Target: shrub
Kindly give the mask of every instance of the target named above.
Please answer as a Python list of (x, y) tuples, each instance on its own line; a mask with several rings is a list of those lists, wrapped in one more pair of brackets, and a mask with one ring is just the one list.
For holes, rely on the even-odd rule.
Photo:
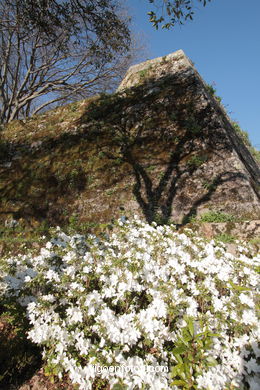
[[(85, 237), (79, 235), (69, 236), (57, 229), (53, 239), (43, 248), (38, 256), (28, 255), (2, 260), (1, 273), (4, 279), (1, 287), (2, 299), (13, 299), (26, 309), (31, 325), (28, 335), (33, 342), (44, 348), (44, 357), (46, 361), (46, 373), (58, 375), (61, 379), (65, 372), (80, 389), (96, 389), (107, 384), (112, 389), (210, 389), (214, 390), (235, 389), (256, 389), (259, 384), (259, 369), (258, 362), (260, 349), (258, 344), (259, 326), (257, 315), (257, 287), (260, 256), (252, 256), (247, 248), (239, 246), (240, 256), (235, 257), (225, 251), (225, 244), (206, 241), (196, 236), (188, 228), (181, 234), (175, 231), (174, 226), (147, 225), (136, 218), (132, 222), (124, 219), (117, 222), (111, 235), (100, 239), (93, 235)], [(105, 370), (106, 366), (128, 368), (124, 370)], [(94, 369), (94, 365), (104, 368), (98, 372)]]
[(206, 84), (206, 88), (209, 94), (212, 96), (220, 103), (222, 102), (222, 98), (216, 94), (216, 89), (213, 84)]

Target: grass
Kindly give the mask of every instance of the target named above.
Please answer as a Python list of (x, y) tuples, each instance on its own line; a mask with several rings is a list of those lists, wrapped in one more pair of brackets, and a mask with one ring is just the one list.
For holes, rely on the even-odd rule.
[(220, 241), (224, 243), (231, 243), (235, 242), (235, 241), (237, 238), (227, 233), (222, 233), (218, 235), (217, 235), (214, 237), (216, 241)]
[(256, 238), (252, 238), (249, 242), (250, 244), (260, 247), (260, 237), (254, 237)]
[(195, 155), (191, 157), (187, 160), (187, 165), (198, 168), (199, 167), (207, 161), (208, 157), (207, 155)]
[(229, 222), (239, 222), (239, 219), (233, 215), (226, 213), (225, 213), (218, 211), (210, 211), (206, 213), (196, 218), (195, 217), (195, 221), (204, 222), (214, 223)]

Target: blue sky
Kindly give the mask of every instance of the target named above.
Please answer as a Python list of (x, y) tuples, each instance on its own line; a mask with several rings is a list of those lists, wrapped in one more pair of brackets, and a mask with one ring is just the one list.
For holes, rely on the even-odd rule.
[(170, 31), (162, 30), (157, 31), (149, 24), (147, 13), (152, 7), (147, 0), (128, 0), (127, 3), (133, 19), (134, 30), (138, 33), (144, 33), (148, 52), (148, 59), (166, 55), (179, 49), (183, 49), (185, 53), (195, 64), (196, 68), (207, 83), (214, 83), (218, 95), (222, 97), (223, 103), (232, 119), (238, 121), (242, 129), (248, 131), (251, 142), (256, 148), (260, 149), (260, 50), (260, 0), (251, 0), (247, 2), (243, 0), (214, 0), (205, 7), (199, 6), (199, 2), (195, 1), (196, 9), (194, 20), (189, 22), (182, 26), (177, 26)]

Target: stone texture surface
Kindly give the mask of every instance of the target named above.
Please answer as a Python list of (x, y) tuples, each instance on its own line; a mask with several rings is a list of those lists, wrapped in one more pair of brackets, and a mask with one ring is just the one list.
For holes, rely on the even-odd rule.
[[(61, 108), (47, 122), (42, 119), (32, 119), (29, 125), (31, 130), (28, 136), (18, 132), (14, 137), (9, 136), (10, 152), (0, 165), (0, 173), (5, 184), (0, 188), (2, 202), (0, 218), (12, 218), (24, 221), (30, 220), (47, 221), (53, 225), (62, 224), (68, 216), (75, 215), (79, 221), (107, 222), (123, 214), (130, 216), (135, 213), (142, 215), (149, 221), (154, 220), (180, 223), (195, 215), (200, 215), (211, 210), (217, 210), (237, 216), (255, 220), (260, 218), (260, 172), (259, 167), (233, 128), (232, 124), (223, 108), (211, 93), (190, 61), (181, 50), (167, 56), (148, 61), (130, 68), (115, 95), (92, 99), (92, 103), (82, 103), (77, 110), (84, 110), (74, 122), (66, 112), (66, 108)], [(22, 124), (27, 133), (27, 123)]]
[(202, 234), (208, 238), (213, 238), (220, 234), (228, 234), (236, 238), (248, 240), (255, 238), (260, 238), (260, 220), (251, 220), (253, 221), (235, 222), (209, 223), (203, 223), (200, 225), (198, 225), (197, 231)]
[(225, 243), (227, 251), (234, 255), (239, 255), (239, 248), (235, 241), (237, 239), (242, 241), (249, 242), (254, 246), (256, 251), (260, 251), (260, 220), (250, 220), (252, 221), (236, 222), (208, 223), (203, 223), (193, 226), (193, 228), (198, 234), (203, 236), (208, 239), (212, 239), (217, 238), (221, 236), (224, 237), (233, 238), (233, 241)]
[[(244, 215), (259, 216), (260, 184), (260, 170), (258, 165), (235, 131), (230, 120), (221, 104), (209, 93), (206, 85), (194, 67), (192, 63), (186, 56), (183, 51), (180, 50), (167, 56), (154, 59), (131, 67), (117, 90), (124, 91), (146, 82), (148, 89), (150, 84), (150, 93), (165, 79), (169, 78), (169, 85), (172, 84), (172, 95), (168, 95), (168, 100), (175, 99), (176, 89), (181, 89), (180, 96), (187, 101), (192, 101), (193, 109), (196, 114), (196, 121), (205, 137), (198, 137), (197, 142), (194, 142), (191, 154), (207, 154), (207, 161), (191, 175), (183, 175), (175, 201), (175, 208), (172, 213), (173, 219), (180, 221), (181, 216), (189, 214), (188, 210), (194, 208), (194, 212), (199, 215), (211, 209), (216, 209), (234, 214), (238, 216)], [(219, 184), (215, 190), (206, 195), (202, 188), (210, 188), (214, 180), (218, 180)], [(197, 194), (205, 194), (204, 199)]]
[(192, 64), (181, 49), (164, 57), (160, 57), (150, 60), (143, 62), (143, 63), (131, 66), (127, 72), (123, 80), (118, 87), (117, 91), (121, 91), (132, 87), (150, 78), (154, 80), (158, 79), (165, 76), (174, 75), (180, 73), (183, 75), (185, 69), (185, 72), (190, 71)]

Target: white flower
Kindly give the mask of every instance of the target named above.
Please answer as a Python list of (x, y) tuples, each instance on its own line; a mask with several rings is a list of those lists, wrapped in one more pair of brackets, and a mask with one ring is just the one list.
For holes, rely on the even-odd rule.
[(60, 280), (59, 274), (51, 269), (49, 269), (46, 273), (45, 275), (46, 279), (50, 281), (59, 282)]
[[(140, 368), (137, 373), (119, 372), (101, 374), (101, 378), (106, 378), (111, 388), (118, 382), (130, 390), (143, 387), (151, 389), (178, 390), (178, 386), (172, 387), (169, 373), (149, 372), (140, 369), (146, 366), (156, 367), (161, 364), (172, 366), (176, 363), (168, 348), (175, 345), (189, 325), (187, 316), (192, 318), (196, 334), (208, 331), (218, 336), (208, 336), (213, 341), (204, 352), (205, 359), (200, 362), (202, 374), (194, 379), (194, 386), (202, 390), (222, 390), (229, 386), (259, 388), (257, 360), (260, 354), (258, 342), (260, 333), (255, 304), (259, 299), (256, 287), (260, 278), (255, 270), (260, 264), (260, 257), (243, 250), (240, 256), (227, 255), (224, 245), (216, 245), (214, 241), (209, 242), (195, 236), (190, 229), (179, 234), (173, 226), (149, 225), (137, 219), (117, 225), (111, 236), (99, 238), (89, 234), (86, 241), (80, 234), (70, 237), (59, 230), (55, 233), (58, 237), (50, 241), (38, 256), (26, 254), (0, 261), (1, 295), (25, 305), (30, 325), (29, 338), (44, 348), (45, 357), (58, 371), (59, 377), (65, 371), (80, 390), (90, 390), (97, 376), (91, 364), (101, 362), (106, 365), (115, 364)], [(206, 366), (212, 357), (219, 363), (213, 367)], [(248, 286), (242, 293), (236, 287)], [(31, 283), (37, 275), (37, 283)]]
[(69, 307), (66, 311), (67, 316), (67, 320), (68, 324), (72, 324), (76, 323), (84, 321), (83, 320), (83, 315), (81, 309), (77, 307)]
[(248, 374), (255, 373), (260, 373), (260, 366), (257, 362), (256, 359), (252, 358), (248, 361), (244, 361), (244, 364), (246, 367)]
[(251, 390), (259, 390), (260, 386), (260, 379), (259, 374), (258, 376), (250, 377), (248, 377), (246, 378), (249, 383), (250, 389)]
[(242, 318), (242, 322), (247, 325), (256, 325), (258, 324), (258, 320), (253, 310), (245, 310), (243, 313)]
[(85, 290), (85, 289), (80, 283), (76, 282), (72, 282), (71, 284), (70, 282), (70, 289), (74, 290), (78, 290), (80, 292), (84, 292)]
[(242, 304), (246, 304), (248, 306), (252, 308), (254, 307), (254, 302), (252, 298), (246, 294), (242, 293), (243, 294), (240, 294), (239, 298)]
[(51, 242), (47, 242), (46, 244), (46, 248), (49, 249), (53, 248), (52, 247), (52, 243)]
[(74, 265), (72, 265), (67, 267), (66, 267), (64, 271), (65, 274), (70, 276), (73, 277), (74, 277), (77, 271)]
[(56, 299), (53, 294), (49, 294), (45, 295), (42, 295), (41, 298), (44, 302), (45, 301), (53, 303)]

